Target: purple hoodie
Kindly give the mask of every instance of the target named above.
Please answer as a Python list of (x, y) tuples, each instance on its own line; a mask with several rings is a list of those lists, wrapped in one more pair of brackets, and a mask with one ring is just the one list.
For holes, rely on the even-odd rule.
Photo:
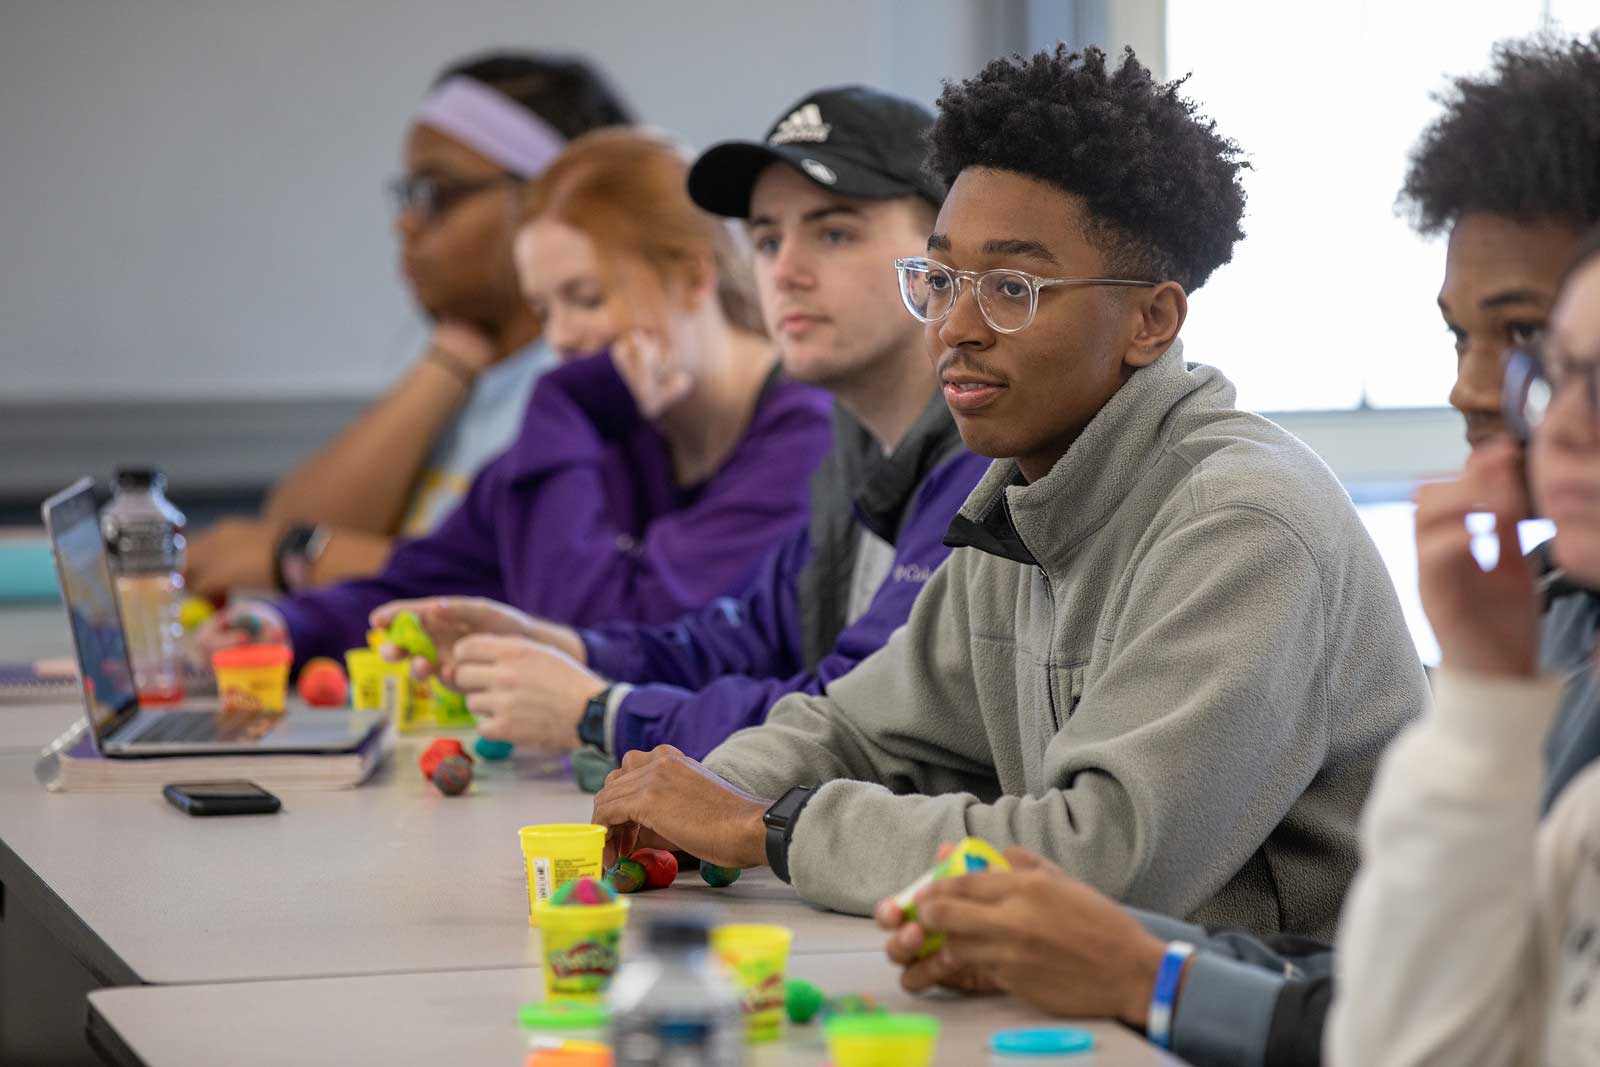
[(825, 393), (774, 377), (763, 390), (745, 434), (728, 460), (709, 480), (688, 489), (675, 486), (670, 453), (663, 438), (642, 416), (607, 353), (570, 362), (545, 374), (532, 393), (522, 426), (510, 449), (480, 470), (461, 505), (425, 538), (399, 542), (379, 575), (306, 592), (280, 601), (298, 662), (317, 656), (340, 657), (347, 649), (366, 646), (367, 618), (373, 609), (394, 599), (442, 595), (486, 596), (550, 620), (580, 626), (616, 620), (664, 622), (744, 586), (771, 545), (804, 525), (808, 510), (808, 479), (831, 445), (830, 400)]

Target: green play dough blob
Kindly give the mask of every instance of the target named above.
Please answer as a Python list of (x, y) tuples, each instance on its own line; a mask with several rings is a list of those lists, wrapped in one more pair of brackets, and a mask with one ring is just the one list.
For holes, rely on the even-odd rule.
[(412, 656), (420, 656), (436, 667), (439, 662), (438, 653), (433, 641), (421, 624), (416, 614), (410, 611), (405, 611), (398, 614), (391, 623), (386, 634), (390, 642)]
[(785, 1008), (789, 1019), (796, 1024), (808, 1023), (820, 1012), (826, 1000), (821, 989), (809, 982), (799, 979), (790, 979), (785, 983), (784, 996)]
[(574, 753), (570, 758), (577, 784), (583, 792), (591, 794), (598, 793), (602, 787), (608, 774), (617, 768), (617, 764), (601, 751), (592, 747), (586, 747)]

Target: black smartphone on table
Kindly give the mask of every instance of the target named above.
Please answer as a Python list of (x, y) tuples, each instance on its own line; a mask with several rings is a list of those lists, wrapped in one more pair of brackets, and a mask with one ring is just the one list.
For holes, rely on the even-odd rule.
[(163, 793), (167, 800), (182, 811), (194, 816), (264, 814), (277, 813), (282, 806), (279, 798), (252, 782), (240, 780), (175, 783), (164, 786)]

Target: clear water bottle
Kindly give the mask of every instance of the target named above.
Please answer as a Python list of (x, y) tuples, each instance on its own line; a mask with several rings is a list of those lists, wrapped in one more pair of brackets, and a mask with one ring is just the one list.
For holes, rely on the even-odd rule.
[(184, 655), (180, 612), (183, 595), (184, 536), (185, 516), (164, 495), (165, 477), (153, 468), (117, 468), (113, 498), (101, 511), (101, 523), (116, 581), (120, 608), (141, 703), (170, 703), (183, 698), (182, 664)]
[(734, 1067), (742, 1062), (744, 1050), (744, 1022), (739, 995), (711, 961), (709, 953), (710, 922), (694, 914), (653, 918), (647, 929), (648, 956), (626, 964), (615, 979), (610, 996), (612, 1012), (611, 1036), (615, 1067)]

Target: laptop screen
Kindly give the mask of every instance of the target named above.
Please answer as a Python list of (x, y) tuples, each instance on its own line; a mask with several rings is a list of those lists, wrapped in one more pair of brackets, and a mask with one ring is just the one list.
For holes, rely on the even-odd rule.
[(45, 523), (50, 534), (73, 639), (90, 727), (97, 740), (103, 739), (137, 711), (137, 695), (110, 567), (100, 527), (91, 483), (85, 479), (47, 501), (43, 508)]

